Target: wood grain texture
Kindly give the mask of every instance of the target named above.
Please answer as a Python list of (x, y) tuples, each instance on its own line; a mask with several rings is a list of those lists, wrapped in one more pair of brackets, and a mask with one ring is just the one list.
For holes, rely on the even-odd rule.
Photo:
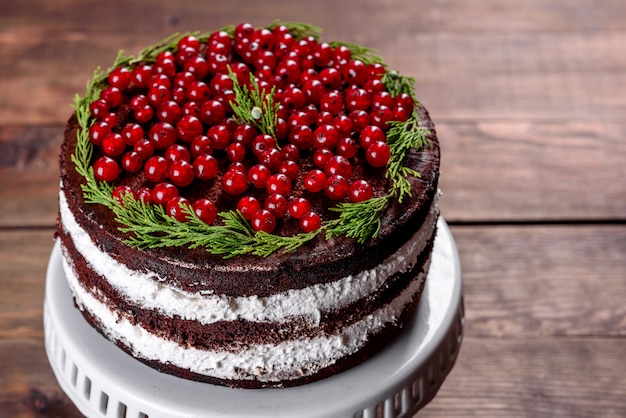
[[(197, 2), (134, 2), (121, 13), (119, 2), (102, 2), (93, 5), (76, 1), (46, 2), (8, 2), (9, 15), (0, 21), (0, 90), (0, 123), (59, 123), (65, 121), (73, 95), (84, 90), (84, 85), (96, 66), (109, 67), (120, 47), (132, 54), (173, 32), (192, 30), (211, 30), (232, 22), (249, 21), (257, 25), (266, 24), (279, 17), (284, 20), (302, 20), (303, 16), (324, 27), (326, 38), (358, 42), (378, 49), (391, 67), (418, 79), (418, 97), (441, 119), (597, 119), (623, 119), (626, 109), (626, 95), (615, 95), (614, 88), (626, 83), (626, 56), (621, 53), (626, 37), (623, 19), (624, 5), (615, 1), (597, 7), (573, 5), (566, 0), (548, 3), (535, 1), (514, 8), (506, 1), (489, 1), (477, 8), (445, 1), (401, 2), (365, 1), (355, 7), (349, 2), (322, 1), (313, 3), (281, 0), (271, 7), (235, 7), (232, 1), (200, 8)], [(46, 71), (41, 70), (41, 62), (46, 62)], [(40, 8), (33, 18), (30, 11)]]
[(533, 338), (478, 338), (469, 336), (464, 340), (456, 365), (433, 402), (416, 416), (419, 418), (623, 418), (626, 414), (626, 364), (624, 360), (624, 339), (599, 338), (561, 338), (555, 337)]

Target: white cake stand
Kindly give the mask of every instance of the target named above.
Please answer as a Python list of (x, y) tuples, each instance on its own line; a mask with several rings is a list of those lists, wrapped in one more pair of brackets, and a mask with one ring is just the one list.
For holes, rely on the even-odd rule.
[(264, 417), (285, 418), (303, 417), (372, 418), (410, 417), (433, 398), (455, 362), (462, 338), (464, 320), (460, 263), (454, 240), (446, 223), (440, 218), (429, 274), (417, 313), (398, 338), (382, 351), (357, 367), (321, 381), (287, 389), (234, 389), (186, 380), (158, 372), (131, 357), (92, 329), (75, 307), (63, 272), (59, 242), (54, 246), (48, 267), (44, 311), (45, 345), (50, 364), (61, 387), (82, 413), (90, 417), (136, 418), (221, 417), (260, 418)]

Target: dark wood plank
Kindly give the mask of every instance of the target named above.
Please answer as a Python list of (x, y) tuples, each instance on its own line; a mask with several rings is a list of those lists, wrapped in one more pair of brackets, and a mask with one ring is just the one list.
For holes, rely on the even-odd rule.
[(467, 123), (439, 123), (437, 129), (442, 148), (441, 187), (443, 191), (442, 206), (443, 215), (454, 221), (499, 220), (547, 220), (626, 219), (626, 183), (622, 179), (626, 178), (626, 142), (622, 140), (626, 134), (626, 125), (597, 122), (512, 122), (482, 121)]
[(457, 363), (435, 399), (416, 417), (421, 418), (505, 418), (518, 417), (541, 418), (621, 418), (626, 416), (626, 363), (624, 359), (625, 339), (597, 338), (557, 338), (551, 337), (529, 338), (484, 338), (466, 337), (462, 345)]
[(0, 236), (0, 339), (27, 338), (40, 338), (43, 334), (43, 312), (44, 286), (48, 259), (53, 246), (53, 230), (49, 228), (41, 230), (13, 231), (1, 231)]
[[(418, 79), (418, 96), (432, 111), (436, 119), (584, 119), (609, 118), (622, 120), (626, 110), (626, 97), (615, 88), (626, 81), (626, 57), (619, 52), (626, 41), (624, 4), (615, 0), (604, 2), (602, 7), (587, 7), (585, 2), (574, 5), (564, 0), (555, 3), (534, 1), (530, 4), (492, 1), (476, 9), (447, 2), (428, 6), (408, 0), (386, 4), (371, 0), (357, 7), (327, 0), (307, 6), (283, 0), (270, 7), (251, 5), (235, 9), (227, 3), (211, 6), (211, 15), (197, 13), (197, 4), (135, 3), (121, 14), (119, 3), (102, 3), (92, 8), (78, 2), (41, 2), (41, 12), (32, 16), (33, 5), (13, 1), (4, 17), (6, 24), (0, 35), (0, 109), (0, 123), (59, 123), (67, 118), (73, 94), (82, 91), (95, 66), (108, 67), (119, 49), (135, 52), (172, 32), (198, 29), (209, 30), (232, 22), (249, 21), (257, 25), (269, 23), (279, 16), (286, 20), (306, 19), (325, 26), (327, 38), (359, 42), (378, 49), (391, 66)], [(41, 61), (46, 63), (45, 72), (41, 67)]]
[(78, 418), (83, 417), (59, 386), (55, 378), (46, 356), (43, 342), (40, 338), (32, 339), (23, 339), (19, 338), (11, 339), (0, 338), (0, 389), (0, 415), (4, 417), (19, 418), (46, 417), (53, 418)]
[(63, 139), (63, 124), (54, 126), (38, 126), (24, 127), (20, 126), (0, 127), (0, 227), (13, 226), (51, 226), (55, 224), (58, 207), (57, 201), (59, 178), (58, 157)]
[(473, 336), (532, 337), (551, 335), (566, 336), (626, 336), (626, 257), (626, 225), (589, 227), (577, 226), (497, 227), (486, 228), (474, 227), (453, 227), (462, 261), (468, 334)]

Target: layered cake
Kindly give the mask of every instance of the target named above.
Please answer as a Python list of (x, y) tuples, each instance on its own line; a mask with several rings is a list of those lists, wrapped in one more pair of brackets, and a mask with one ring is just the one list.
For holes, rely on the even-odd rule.
[(61, 156), (60, 210), (58, 227), (64, 268), (77, 308), (97, 331), (136, 359), (158, 370), (187, 379), (241, 388), (286, 387), (311, 382), (339, 373), (362, 362), (389, 343), (416, 310), (427, 275), (438, 215), (439, 146), (431, 118), (414, 95), (414, 80), (389, 69), (375, 51), (349, 42), (323, 42), (318, 27), (300, 23), (275, 23), (259, 29), (245, 23), (210, 32), (175, 35), (130, 57), (120, 53), (110, 70), (96, 70), (84, 95), (75, 97), (75, 112), (68, 121)]

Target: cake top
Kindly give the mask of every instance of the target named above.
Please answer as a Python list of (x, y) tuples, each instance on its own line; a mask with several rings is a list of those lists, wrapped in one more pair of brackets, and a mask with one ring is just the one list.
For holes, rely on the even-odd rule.
[(389, 70), (375, 51), (350, 42), (321, 42), (321, 29), (304, 23), (275, 23), (260, 29), (245, 23), (211, 32), (174, 35), (132, 57), (120, 52), (109, 71), (96, 70), (84, 96), (76, 96), (75, 147), (71, 157), (82, 184), (84, 202), (103, 205), (111, 213), (128, 245), (140, 248), (182, 247), (199, 248), (226, 258), (241, 255), (267, 256), (276, 252), (289, 252), (322, 235), (326, 240), (344, 236), (361, 244), (379, 235), (383, 213), (411, 198), (413, 183), (420, 175), (410, 155), (425, 150), (433, 133), (414, 94), (414, 79)]

